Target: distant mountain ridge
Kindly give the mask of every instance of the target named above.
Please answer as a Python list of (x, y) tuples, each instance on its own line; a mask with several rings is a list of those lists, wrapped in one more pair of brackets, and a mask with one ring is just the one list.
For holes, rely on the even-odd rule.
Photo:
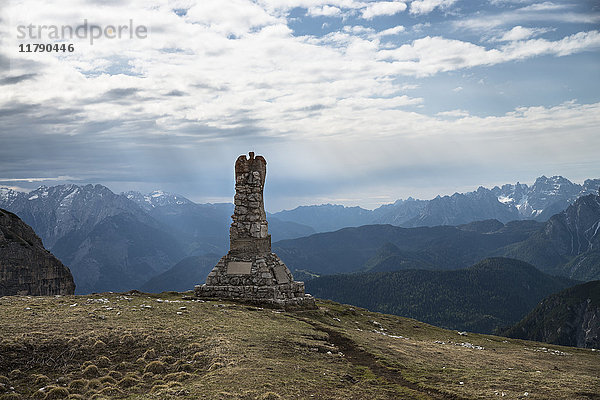
[[(145, 195), (134, 191), (121, 193), (126, 197), (145, 209), (149, 215), (171, 228), (178, 235), (187, 235), (190, 243), (190, 253), (197, 255), (208, 253), (222, 253), (228, 251), (229, 241), (229, 228), (234, 207), (232, 203), (211, 203), (199, 204), (179, 195), (157, 190)], [(275, 241), (305, 236), (315, 233), (314, 229), (308, 226), (288, 221), (284, 221), (269, 215), (269, 231)]]
[[(138, 288), (154, 277), (163, 273), (188, 256), (226, 252), (229, 244), (228, 231), (233, 210), (233, 204), (197, 204), (182, 196), (161, 191), (157, 191), (144, 195), (138, 192), (116, 194), (101, 184), (80, 186), (71, 184), (50, 187), (42, 186), (28, 193), (19, 192), (6, 188), (0, 188), (0, 206), (16, 214), (32, 227), (51, 251), (71, 269), (77, 285), (77, 293), (126, 290)], [(314, 233), (312, 227), (270, 218), (270, 231), (275, 239), (298, 237)]]
[(474, 192), (456, 193), (450, 196), (439, 196), (430, 200), (418, 200), (411, 198), (382, 206), (372, 211), (357, 207), (346, 207), (330, 204), (314, 206), (304, 206), (272, 214), (276, 218), (286, 221), (291, 221), (311, 226), (318, 232), (332, 231), (343, 228), (371, 224), (388, 224), (404, 227), (411, 227), (466, 224), (478, 220), (496, 219), (504, 223), (514, 220), (533, 219), (539, 221), (545, 221), (553, 215), (565, 209), (580, 196), (597, 193), (600, 183), (600, 179), (586, 179), (582, 186), (560, 176), (546, 177), (538, 177), (532, 187), (521, 183), (498, 186), (491, 189), (480, 187)]
[(306, 280), (321, 275), (373, 271), (393, 271), (409, 269), (457, 269), (465, 267), (487, 257), (500, 256), (521, 260), (530, 263), (543, 272), (583, 281), (600, 279), (600, 196), (590, 194), (579, 198), (565, 210), (553, 216), (545, 223), (530, 220), (512, 221), (504, 224), (497, 220), (478, 221), (458, 226), (447, 226), (404, 228), (387, 225), (370, 225), (346, 228), (333, 232), (321, 233), (307, 237), (273, 243), (277, 252), (294, 273), (298, 272)]
[(148, 223), (152, 223), (144, 211), (135, 204), (122, 196), (117, 195), (104, 186), (100, 185), (89, 185), (81, 186), (71, 184), (50, 187), (42, 186), (28, 193), (18, 192), (3, 188), (0, 192), (0, 206), (18, 215), (36, 231), (47, 247), (51, 249), (57, 241), (74, 230), (89, 232), (94, 226), (105, 218), (123, 213), (129, 213)]
[(122, 193), (120, 194), (133, 201), (141, 207), (148, 211), (154, 208), (164, 206), (182, 205), (187, 204), (192, 204), (193, 202), (180, 195), (174, 194), (160, 190), (156, 190), (146, 195), (136, 191), (130, 191)]
[[(474, 192), (441, 197), (428, 201), (411, 199), (401, 200), (372, 211), (359, 208), (330, 205), (300, 207), (296, 209), (268, 215), (269, 231), (279, 247), (288, 247), (281, 240), (310, 236), (319, 230), (334, 230), (339, 227), (389, 222), (402, 226), (462, 225), (459, 228), (423, 230), (412, 232), (425, 241), (430, 233), (436, 238), (430, 243), (379, 254), (378, 249), (391, 240), (383, 238), (366, 249), (354, 232), (356, 248), (348, 249), (339, 243), (324, 251), (319, 243), (300, 256), (292, 249), (281, 250), (301, 277), (309, 279), (312, 274), (347, 272), (367, 268), (378, 271), (412, 268), (461, 268), (489, 255), (505, 255), (526, 260), (545, 270), (544, 252), (534, 251), (536, 246), (520, 247), (520, 243), (541, 227), (533, 222), (517, 224), (507, 223), (510, 219), (543, 218), (551, 210), (573, 203), (576, 196), (593, 191), (600, 184), (600, 180), (587, 180), (581, 186), (560, 177), (540, 177), (532, 187), (520, 184), (491, 189), (480, 188)], [(185, 257), (224, 253), (228, 247), (228, 231), (233, 204), (197, 204), (180, 195), (159, 191), (143, 194), (134, 191), (118, 194), (101, 185), (72, 185), (42, 186), (28, 194), (0, 187), (0, 206), (20, 216), (42, 239), (44, 244), (71, 268), (79, 293), (140, 286), (149, 279), (166, 272)], [(595, 247), (588, 251), (554, 257), (551, 264), (557, 273), (582, 279), (593, 279), (600, 257), (600, 251)], [(496, 232), (482, 232), (483, 225), (471, 225), (473, 219), (495, 220)], [(378, 237), (391, 228), (370, 227), (361, 229)], [(475, 250), (467, 250), (463, 244), (475, 239)], [(181, 268), (173, 271), (174, 277), (181, 273)], [(549, 243), (546, 239), (538, 237), (538, 242)], [(316, 257), (315, 249), (322, 254)], [(497, 243), (491, 243), (502, 236)]]
[(35, 230), (45, 244), (71, 271), (75, 280), (77, 293), (128, 290), (141, 284), (153, 276), (166, 270), (186, 255), (183, 243), (169, 233), (165, 226), (151, 216), (137, 204), (101, 185), (90, 185), (79, 185), (42, 186), (28, 194), (5, 190), (0, 191), (0, 204), (19, 216)]

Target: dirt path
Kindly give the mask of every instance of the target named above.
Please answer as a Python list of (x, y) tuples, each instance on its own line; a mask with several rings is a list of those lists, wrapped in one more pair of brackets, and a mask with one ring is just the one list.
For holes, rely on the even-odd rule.
[(391, 383), (397, 384), (430, 397), (431, 399), (452, 400), (466, 400), (466, 399), (456, 395), (441, 392), (437, 390), (433, 389), (424, 388), (403, 378), (400, 373), (387, 368), (378, 363), (376, 357), (364, 350), (359, 348), (356, 343), (339, 332), (314, 321), (305, 318), (294, 316), (299, 320), (309, 324), (314, 328), (329, 335), (329, 342), (335, 345), (345, 356), (346, 360), (353, 364), (369, 368), (373, 374), (386, 380)]

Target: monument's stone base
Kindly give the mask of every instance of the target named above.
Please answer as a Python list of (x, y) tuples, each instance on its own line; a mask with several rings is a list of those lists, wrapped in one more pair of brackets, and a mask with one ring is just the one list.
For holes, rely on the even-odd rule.
[(304, 293), (304, 287), (303, 282), (291, 282), (293, 283), (270, 286), (253, 286), (249, 285), (239, 286), (226, 285), (222, 286), (214, 286), (205, 284), (196, 286), (195, 289), (196, 296), (202, 299), (218, 299), (239, 301), (245, 303), (261, 306), (289, 309), (317, 309), (313, 296)]
[(287, 267), (276, 254), (270, 252), (258, 255), (239, 254), (235, 251), (223, 256), (207, 277), (206, 284), (195, 286), (196, 297), (211, 299), (215, 298), (235, 300), (258, 305), (264, 305), (289, 309), (316, 309), (314, 298), (304, 293), (304, 283), (294, 281), (292, 275)]

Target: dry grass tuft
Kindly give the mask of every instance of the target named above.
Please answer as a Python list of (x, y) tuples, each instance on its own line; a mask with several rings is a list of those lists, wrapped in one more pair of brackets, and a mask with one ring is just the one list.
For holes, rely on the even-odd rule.
[(99, 370), (97, 366), (93, 364), (90, 365), (89, 365), (82, 371), (82, 375), (87, 378), (94, 378), (99, 376)]
[(19, 394), (15, 393), (10, 393), (6, 394), (0, 395), (0, 400), (21, 400), (22, 398)]
[(95, 351), (101, 351), (105, 349), (106, 348), (106, 344), (101, 340), (98, 340), (94, 343), (93, 347)]
[(168, 382), (171, 381), (176, 381), (181, 382), (189, 379), (194, 376), (193, 375), (185, 372), (175, 372), (177, 373), (173, 373), (167, 374), (164, 378), (164, 380)]
[(8, 376), (9, 379), (14, 380), (22, 378), (25, 376), (21, 371), (20, 369), (15, 369), (11, 371), (10, 372)]
[(108, 372), (108, 376), (110, 376), (116, 380), (120, 380), (122, 377), (123, 376), (122, 373), (113, 370)]
[(169, 387), (165, 384), (157, 384), (152, 387), (150, 391), (151, 394), (159, 394), (169, 389)]
[(123, 393), (119, 388), (111, 386), (107, 386), (102, 389), (98, 392), (98, 395), (105, 396), (111, 396), (109, 397), (119, 396), (123, 394)]
[(141, 381), (135, 377), (131, 376), (126, 376), (118, 382), (118, 386), (122, 388), (129, 388), (138, 385)]
[(159, 361), (153, 361), (146, 365), (144, 372), (151, 372), (155, 374), (162, 374), (166, 372), (166, 368), (163, 362)]
[(79, 393), (81, 394), (86, 393), (85, 392), (88, 387), (88, 380), (84, 379), (78, 379), (71, 381), (68, 386), (70, 392), (75, 393)]
[(99, 379), (101, 383), (105, 386), (108, 384), (110, 385), (114, 385), (118, 382), (112, 377), (107, 375), (100, 378)]
[(153, 348), (149, 348), (151, 349), (146, 350), (143, 355), (142, 358), (145, 360), (152, 360), (156, 358), (157, 357), (156, 352)]
[(159, 360), (168, 365), (170, 365), (174, 364), (177, 360), (175, 357), (171, 356), (165, 356), (163, 357)]
[(103, 386), (99, 379), (91, 379), (88, 383), (88, 389), (98, 389), (102, 387)]
[(102, 356), (97, 359), (95, 364), (99, 367), (104, 368), (108, 368), (110, 365), (111, 367), (111, 362), (109, 358), (105, 356)]
[(69, 397), (69, 392), (66, 388), (60, 387), (53, 387), (53, 388), (49, 390), (45, 397), (45, 400), (65, 399)]
[(30, 379), (32, 379), (35, 385), (44, 385), (50, 382), (51, 381), (46, 375), (40, 374), (32, 374), (30, 377)]

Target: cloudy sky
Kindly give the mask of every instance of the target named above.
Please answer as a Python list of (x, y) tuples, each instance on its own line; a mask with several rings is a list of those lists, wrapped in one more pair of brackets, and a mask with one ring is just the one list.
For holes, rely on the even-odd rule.
[[(252, 150), (267, 157), (266, 207), (270, 212), (303, 204), (334, 203), (372, 208), (408, 196), (423, 198), (517, 181), (531, 183), (538, 175), (562, 175), (576, 182), (600, 177), (600, 6), (597, 1), (449, 0), (379, 1), (329, 0), (57, 0), (49, 3), (31, 0), (0, 0), (0, 185), (29, 190), (41, 185), (102, 183), (115, 191), (164, 189), (200, 202), (230, 201), (233, 194), (233, 164), (237, 156)], [(73, 44), (73, 52), (19, 52), (22, 46), (37, 44)], [(148, 34), (129, 35), (137, 27)], [(68, 37), (71, 28), (83, 37)], [(114, 31), (125, 24), (118, 39)], [(104, 32), (91, 40), (91, 33)]]

